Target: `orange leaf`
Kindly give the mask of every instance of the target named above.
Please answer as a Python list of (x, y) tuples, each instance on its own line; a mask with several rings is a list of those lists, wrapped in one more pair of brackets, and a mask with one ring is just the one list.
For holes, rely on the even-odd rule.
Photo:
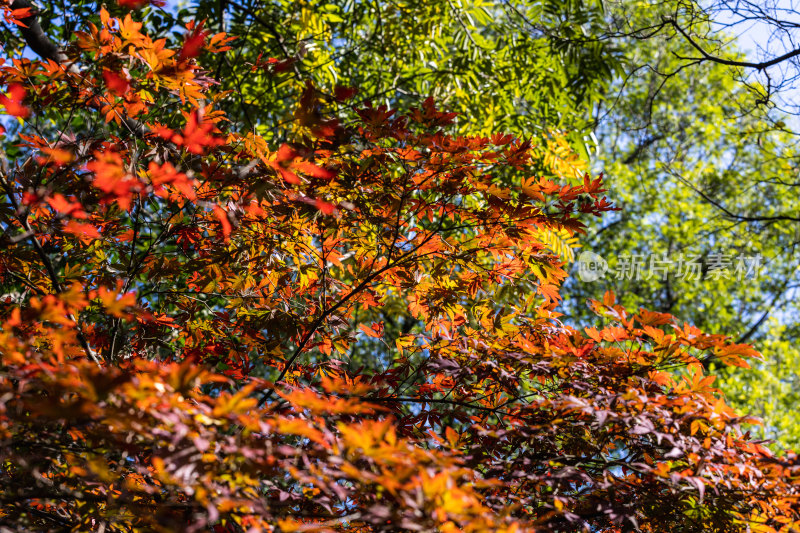
[(133, 195), (142, 189), (142, 184), (127, 172), (124, 167), (124, 162), (121, 155), (111, 151), (103, 152), (95, 151), (94, 160), (87, 163), (87, 169), (94, 173), (94, 186), (107, 194), (106, 202), (116, 201), (121, 208), (127, 210), (132, 203)]
[(171, 163), (167, 162), (162, 165), (151, 161), (148, 166), (148, 172), (150, 180), (153, 185), (154, 193), (165, 198), (166, 194), (162, 185), (170, 185), (174, 187), (184, 195), (188, 199), (192, 201), (196, 199), (195, 186), (195, 181), (183, 173), (178, 171)]
[(126, 318), (129, 316), (125, 311), (125, 309), (136, 305), (136, 297), (134, 293), (130, 292), (123, 295), (118, 299), (118, 292), (101, 286), (97, 291), (97, 295), (101, 302), (108, 312), (114, 316), (121, 318)]
[(378, 323), (373, 323), (370, 328), (363, 324), (359, 325), (359, 328), (368, 336), (374, 338), (380, 338), (383, 334), (384, 326), (384, 322), (382, 321)]
[(223, 233), (223, 237), (226, 242), (229, 240), (232, 228), (230, 221), (228, 217), (228, 213), (224, 209), (217, 205), (213, 206), (213, 210), (215, 214), (221, 225), (221, 228)]
[(86, 224), (73, 220), (71, 220), (64, 225), (64, 232), (76, 236), (84, 244), (88, 244), (95, 240), (100, 238), (100, 233), (95, 227), (90, 224)]
[(458, 434), (455, 430), (448, 426), (445, 430), (445, 435), (449, 444), (450, 444), (451, 448), (456, 449), (457, 445), (460, 438)]
[(83, 210), (83, 206), (78, 202), (69, 200), (57, 192), (55, 195), (47, 199), (48, 204), (57, 211), (67, 216), (71, 216), (82, 219), (87, 217), (87, 215)]
[(42, 153), (47, 155), (47, 157), (38, 157), (37, 160), (40, 165), (52, 163), (58, 166), (63, 166), (73, 161), (74, 157), (73, 153), (64, 149), (56, 148), (43, 147), (39, 149)]

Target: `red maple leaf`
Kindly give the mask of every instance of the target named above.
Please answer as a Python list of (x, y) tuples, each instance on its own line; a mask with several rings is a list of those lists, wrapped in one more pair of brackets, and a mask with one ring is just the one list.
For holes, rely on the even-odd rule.
[(214, 205), (213, 208), (214, 213), (221, 225), (223, 235), (223, 239), (227, 242), (229, 240), (232, 228), (228, 215), (227, 211), (218, 205)]
[(116, 152), (103, 152), (95, 151), (93, 160), (87, 164), (87, 169), (94, 173), (94, 186), (106, 193), (105, 203), (116, 201), (122, 209), (127, 210), (131, 205), (134, 194), (142, 190), (142, 184), (126, 171), (122, 157)]
[(129, 81), (119, 74), (107, 69), (103, 69), (103, 77), (106, 85), (111, 92), (116, 96), (122, 97), (130, 88), (130, 84)]
[(194, 200), (196, 196), (194, 187), (196, 182), (185, 174), (177, 170), (171, 163), (167, 162), (162, 165), (150, 161), (148, 168), (154, 193), (163, 197), (167, 196), (162, 185), (171, 185), (174, 187), (190, 200)]
[(63, 229), (64, 232), (75, 236), (84, 244), (88, 244), (93, 240), (101, 238), (101, 235), (96, 228), (96, 227), (90, 224), (80, 223), (74, 220), (71, 220), (66, 223)]
[(31, 7), (27, 7), (16, 9), (10, 9), (6, 7), (4, 9), (4, 16), (6, 21), (13, 24), (25, 28), (29, 27), (21, 21), (29, 18), (33, 15)]
[(199, 56), (203, 48), (208, 32), (204, 31), (203, 30), (204, 21), (202, 21), (196, 26), (186, 35), (183, 47), (181, 49), (179, 55), (179, 61), (184, 61)]
[(293, 184), (299, 184), (300, 180), (295, 172), (298, 171), (312, 177), (323, 179), (332, 179), (336, 174), (326, 169), (320, 167), (309, 161), (301, 159), (299, 153), (287, 144), (283, 144), (279, 149), (274, 160), (270, 161), (269, 164), (287, 182)]
[(358, 89), (354, 87), (336, 86), (334, 90), (334, 95), (335, 99), (339, 102), (343, 102), (353, 97), (358, 91)]
[(79, 202), (70, 200), (58, 193), (47, 199), (48, 204), (55, 210), (64, 215), (82, 219), (88, 217), (82, 206)]
[(0, 95), (0, 102), (6, 109), (7, 114), (21, 118), (27, 118), (30, 114), (30, 109), (22, 104), (23, 101), (27, 94), (25, 87), (20, 84), (15, 83), (8, 86), (8, 95)]
[(326, 201), (319, 199), (315, 199), (315, 207), (325, 215), (330, 215), (334, 213), (335, 209), (335, 205)]
[(189, 152), (200, 155), (204, 153), (206, 148), (224, 145), (226, 139), (213, 135), (216, 128), (213, 122), (204, 121), (200, 111), (196, 111), (187, 115), (187, 122), (181, 133), (174, 132), (163, 126), (158, 126), (153, 129), (157, 135), (172, 142), (178, 146), (184, 146)]

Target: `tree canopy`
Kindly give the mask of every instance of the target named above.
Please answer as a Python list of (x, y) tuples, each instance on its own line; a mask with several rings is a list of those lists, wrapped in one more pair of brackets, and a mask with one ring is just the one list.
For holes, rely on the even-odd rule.
[[(743, 82), (741, 68), (708, 60), (695, 65), (685, 59), (697, 51), (675, 31), (647, 37), (631, 35), (622, 78), (613, 83), (607, 99), (598, 105), (596, 134), (599, 148), (592, 167), (608, 175), (609, 196), (622, 211), (599, 221), (581, 242), (584, 250), (592, 251), (607, 259), (609, 271), (601, 280), (585, 283), (573, 276), (565, 293), (570, 315), (580, 321), (592, 319), (580, 302), (598, 291), (613, 290), (625, 305), (672, 313), (708, 331), (730, 334), (740, 342), (754, 342), (765, 356), (752, 371), (722, 370), (720, 386), (739, 409), (765, 417), (765, 426), (754, 431), (795, 447), (800, 431), (795, 409), (798, 329), (796, 248), (798, 233), (793, 177), (797, 172), (796, 132), (792, 128), (794, 118), (777, 108), (768, 109), (759, 103), (767, 86)], [(676, 15), (669, 3), (632, 11), (623, 3), (608, 9), (616, 31), (660, 27), (664, 19)], [(696, 272), (679, 272), (680, 261), (694, 262)], [(729, 48), (721, 58), (743, 59)], [(745, 10), (747, 2), (729, 6)]]
[[(624, 227), (661, 209), (632, 178), (642, 140), (628, 135), (613, 146), (637, 156), (607, 170), (619, 177), (592, 176), (592, 134), (611, 135), (592, 115), (622, 68), (620, 50), (601, 36), (611, 14), (593, 3), (463, 2), (198, 2), (181, 11), (138, 0), (103, 6), (80, 2), (39, 11), (26, 0), (5, 1), (0, 83), (4, 86), (0, 207), (0, 399), (0, 526), (11, 531), (792, 531), (800, 527), (800, 459), (790, 450), (777, 455), (747, 432), (758, 421), (733, 410), (707, 370), (715, 366), (743, 367), (759, 353), (737, 336), (705, 332), (683, 320), (684, 315), (713, 327), (735, 322), (730, 315), (711, 320), (684, 301), (706, 297), (696, 286), (676, 286), (670, 313), (647, 310), (625, 293), (621, 304), (610, 290), (589, 296), (586, 319), (577, 300), (593, 286), (571, 284), (568, 273), (577, 241), (609, 235), (591, 228), (597, 223)], [(697, 153), (718, 152), (720, 137), (680, 119), (702, 111), (714, 120), (717, 110), (691, 103), (655, 121), (667, 140), (684, 133), (691, 155), (665, 166), (638, 167), (644, 175), (687, 167), (682, 181), (725, 190), (728, 181), (690, 166)], [(691, 239), (683, 225), (713, 214), (713, 203), (640, 239)], [(732, 305), (745, 307), (776, 288), (772, 278), (733, 297)], [(692, 190), (664, 184), (679, 207)], [(633, 85), (630, 106), (645, 87)]]

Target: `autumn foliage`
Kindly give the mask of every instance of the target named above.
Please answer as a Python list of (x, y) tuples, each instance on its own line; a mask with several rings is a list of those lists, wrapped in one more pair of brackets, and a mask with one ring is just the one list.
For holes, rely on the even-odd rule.
[[(20, 58), (0, 60), (4, 112), (23, 121), (16, 150), (3, 162), (0, 251), (0, 358), (0, 525), (10, 531), (624, 531), (793, 531), (800, 527), (797, 499), (800, 462), (791, 452), (777, 458), (745, 435), (739, 425), (754, 422), (731, 411), (703, 369), (713, 359), (740, 366), (757, 352), (658, 313), (624, 310), (610, 293), (593, 302), (598, 328), (576, 329), (562, 322), (557, 305), (567, 266), (550, 244), (553, 235), (580, 235), (583, 219), (612, 209), (599, 179), (590, 179), (551, 149), (558, 136), (527, 140), (510, 136), (456, 137), (447, 132), (454, 117), (426, 99), (407, 115), (353, 100), (349, 87), (329, 96), (309, 86), (295, 109), (291, 139), (265, 138), (228, 121), (219, 104), (225, 100), (199, 59), (225, 53), (233, 37), (207, 32), (199, 22), (187, 24), (181, 44), (146, 36), (136, 13), (115, 17), (104, 10), (66, 53), (68, 63)], [(338, 100), (352, 103), (334, 119), (327, 109)]]

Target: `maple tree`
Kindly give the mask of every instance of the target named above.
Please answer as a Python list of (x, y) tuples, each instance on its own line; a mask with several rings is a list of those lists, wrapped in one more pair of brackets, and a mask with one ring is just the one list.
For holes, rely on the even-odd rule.
[[(228, 54), (207, 61), (222, 86), (235, 92), (219, 103), (229, 116), (277, 143), (292, 126), (293, 104), (310, 81), (321, 93), (334, 95), (342, 82), (360, 88), (354, 98), (340, 104), (344, 108), (369, 99), (405, 112), (429, 95), (457, 114), (452, 132), (486, 135), (498, 131), (550, 141), (553, 154), (575, 150), (593, 171), (605, 170), (609, 196), (622, 211), (587, 222), (587, 236), (579, 239), (554, 232), (542, 235), (576, 271), (575, 258), (581, 251), (592, 250), (608, 260), (611, 270), (602, 281), (588, 283), (573, 275), (561, 290), (565, 303), (560, 309), (573, 325), (591, 325), (595, 318), (584, 300), (612, 289), (624, 306), (669, 312), (709, 332), (729, 334), (739, 342), (755, 342), (764, 356), (751, 371), (716, 366), (717, 384), (734, 407), (762, 416), (764, 423), (753, 434), (776, 440), (772, 448), (794, 447), (800, 438), (800, 421), (793, 406), (797, 401), (797, 289), (795, 256), (785, 253), (799, 240), (792, 211), (795, 196), (784, 176), (796, 173), (793, 122), (778, 111), (753, 108), (755, 84), (740, 85), (736, 70), (722, 64), (687, 65), (697, 51), (669, 21), (692, 10), (687, 2), (516, 0), (363, 2), (354, 10), (351, 0), (302, 1), (194, 0), (177, 15), (210, 19), (206, 26), (242, 35)], [(682, 258), (699, 263), (697, 278), (653, 275), (651, 267), (638, 265), (666, 257), (674, 264)], [(404, 304), (386, 305), (375, 321), (383, 321), (388, 335), (397, 335), (412, 325)], [(709, 268), (721, 259), (734, 263), (743, 258), (759, 264), (758, 274), (744, 281)], [(355, 345), (349, 356), (366, 364), (374, 357), (371, 345)], [(625, 268), (625, 259), (637, 263), (627, 280), (612, 279)], [(498, 296), (514, 301), (518, 291), (511, 289)]]
[[(7, 89), (0, 103), (19, 126), (5, 133), (2, 176), (0, 283), (3, 292), (0, 391), (0, 524), (15, 531), (389, 531), (624, 531), (791, 531), (799, 526), (797, 456), (774, 456), (740, 429), (752, 421), (729, 408), (703, 367), (709, 360), (744, 367), (754, 348), (710, 335), (663, 313), (625, 311), (610, 292), (591, 304), (601, 327), (576, 329), (561, 321), (559, 288), (567, 274), (550, 236), (581, 234), (586, 219), (613, 209), (599, 179), (584, 174), (573, 155), (552, 151), (552, 139), (525, 139), (512, 135), (466, 136), (452, 133), (453, 114), (439, 110), (430, 97), (403, 115), (384, 106), (350, 104), (354, 91), (344, 87), (328, 96), (308, 84), (295, 106), (291, 138), (278, 142), (231, 122), (219, 108), (225, 98), (199, 59), (224, 54), (234, 37), (209, 31), (201, 21), (188, 22), (177, 38), (150, 37), (137, 9), (147, 2), (127, 2), (93, 16), (71, 46), (32, 58), (0, 59), (0, 83)], [(34, 27), (37, 14), (6, 2), (4, 14), (11, 23)], [(405, 307), (403, 328), (385, 328), (382, 309)], [(357, 345), (372, 358), (349, 357)], [(339, 104), (337, 119), (326, 111)]]

